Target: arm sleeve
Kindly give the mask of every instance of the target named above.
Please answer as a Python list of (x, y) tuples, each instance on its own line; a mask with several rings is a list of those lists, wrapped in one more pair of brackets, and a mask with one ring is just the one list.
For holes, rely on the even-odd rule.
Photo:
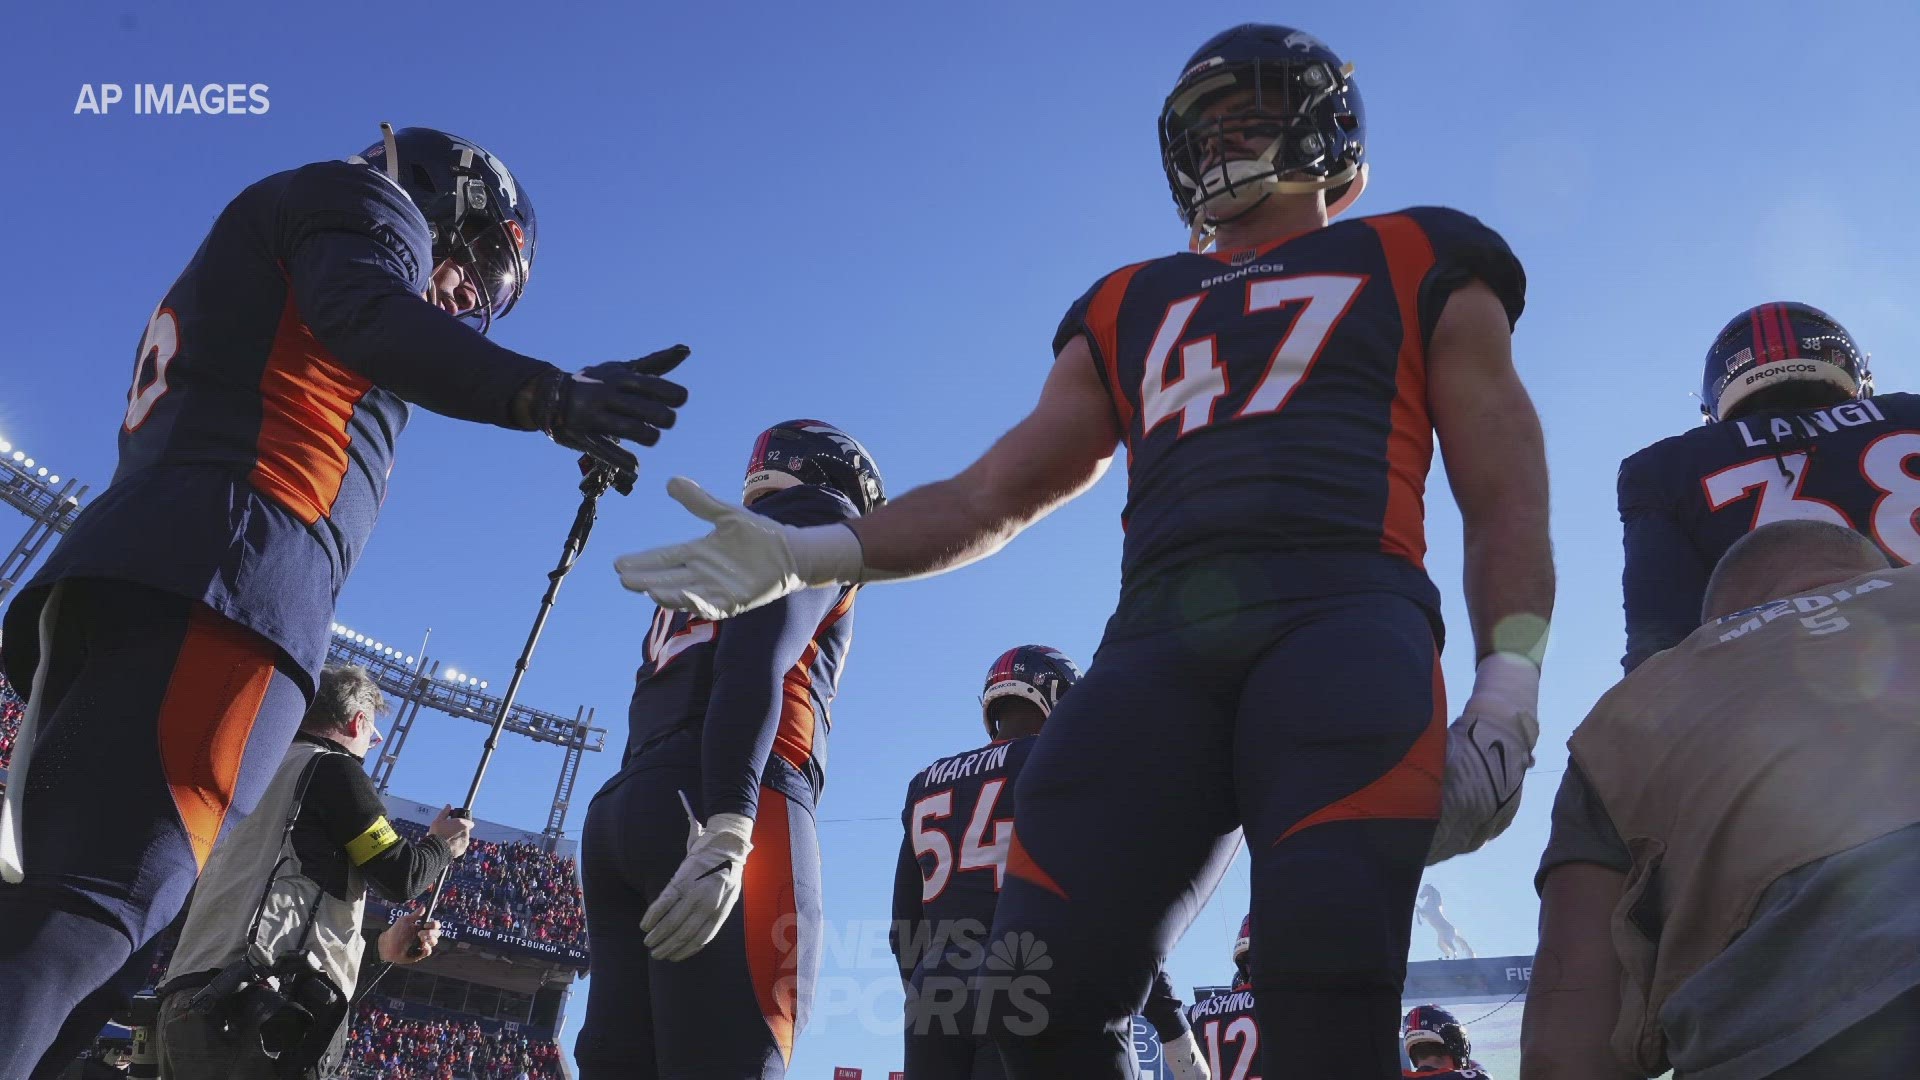
[[(761, 777), (787, 710), (812, 709), (812, 702), (803, 690), (790, 701), (785, 680), (843, 594), (839, 586), (803, 590), (720, 623), (715, 646), (712, 689), (702, 729), (702, 777), (704, 814), (733, 813), (755, 816)], [(787, 525), (817, 525), (840, 521), (851, 515), (851, 508), (819, 488), (798, 487), (776, 492), (755, 503), (755, 510)]]
[(1418, 301), (1424, 340), (1429, 341), (1448, 300), (1456, 290), (1475, 280), (1485, 283), (1503, 303), (1511, 326), (1517, 323), (1525, 307), (1526, 278), (1522, 264), (1501, 235), (1473, 217), (1456, 210), (1437, 207), (1419, 207), (1407, 211), (1427, 236), (1436, 260), (1422, 284)]
[(1143, 1017), (1154, 1027), (1162, 1044), (1175, 1040), (1188, 1033), (1190, 1029), (1185, 1008), (1176, 994), (1163, 967), (1156, 973), (1142, 1012)]
[(1649, 657), (1684, 641), (1700, 624), (1701, 606), (1711, 569), (1702, 558), (1670, 503), (1659, 497), (1654, 471), (1637, 455), (1623, 462), (1618, 475), (1618, 506), (1623, 528), (1624, 560), (1622, 583), (1627, 646), (1621, 662), (1624, 672), (1630, 672)]
[(280, 206), (281, 249), (299, 314), (317, 341), (344, 365), (409, 402), (457, 419), (514, 427), (510, 405), (522, 387), (553, 366), (494, 344), (476, 330), (428, 303), (421, 295), (433, 270), (426, 221), (404, 192), (372, 167), (331, 161), (299, 169), (289, 181)]
[(920, 959), (916, 943), (922, 915), (922, 875), (910, 836), (904, 830), (896, 865), (893, 892), (890, 946), (898, 964), (903, 984), (909, 981)]
[(1538, 895), (1550, 870), (1567, 863), (1589, 862), (1625, 873), (1632, 869), (1631, 855), (1600, 800), (1575, 762), (1570, 757), (1551, 811), (1550, 836), (1534, 881)]
[(344, 754), (328, 754), (317, 767), (307, 796), (310, 802), (317, 796), (322, 800), (322, 828), (328, 841), (346, 852), (350, 862), (360, 869), (370, 887), (391, 902), (403, 903), (430, 887), (452, 859), (444, 842), (432, 836), (415, 845), (397, 834), (385, 815), (385, 809), (371, 781), (352, 758)]

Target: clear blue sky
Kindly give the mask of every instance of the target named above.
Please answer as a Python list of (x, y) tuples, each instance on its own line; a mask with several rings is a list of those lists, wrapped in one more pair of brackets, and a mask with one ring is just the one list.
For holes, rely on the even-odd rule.
[[(887, 5), (461, 5), (332, 4), (300, 11), (237, 3), (30, 5), (13, 13), (14, 57), (0, 72), (10, 150), (4, 203), (11, 256), (0, 263), (0, 436), (97, 487), (109, 476), (133, 349), (150, 312), (225, 201), (262, 174), (365, 147), (381, 120), (441, 127), (481, 141), (510, 164), (539, 207), (541, 244), (526, 300), (495, 332), (507, 345), (567, 366), (627, 357), (685, 340), (692, 401), (630, 499), (608, 501), (584, 563), (566, 586), (525, 689), (525, 701), (560, 712), (594, 704), (616, 748), (650, 607), (616, 585), (614, 555), (698, 532), (659, 488), (675, 472), (733, 491), (756, 430), (794, 415), (831, 420), (866, 441), (895, 491), (950, 474), (1023, 413), (1038, 389), (1058, 315), (1099, 273), (1182, 244), (1153, 143), (1155, 111), (1186, 55), (1211, 33), (1246, 19), (1297, 21), (1355, 62), (1369, 108), (1373, 181), (1360, 210), (1452, 204), (1504, 232), (1532, 280), (1515, 354), (1547, 427), (1561, 596), (1544, 686), (1540, 762), (1516, 826), (1486, 850), (1431, 871), (1451, 914), (1482, 955), (1532, 952), (1536, 904), (1529, 884), (1570, 729), (1614, 678), (1621, 641), (1613, 470), (1625, 453), (1695, 423), (1700, 355), (1721, 323), (1748, 304), (1791, 297), (1828, 309), (1872, 352), (1882, 388), (1911, 389), (1920, 239), (1912, 211), (1917, 115), (1909, 45), (1920, 23), (1909, 4), (1547, 4), (1494, 0), (1279, 8), (1244, 3)], [(975, 698), (986, 665), (1008, 645), (1044, 641), (1087, 660), (1116, 593), (1123, 478), (1117, 474), (990, 561), (938, 580), (866, 591), (834, 726), (822, 828), (830, 935), (815, 1017), (796, 1054), (796, 1077), (898, 1065), (898, 999), (883, 936), (902, 788), (915, 768), (980, 739)], [(409, 649), (431, 625), (433, 655), (503, 685), (575, 502), (572, 456), (534, 437), (418, 415), (402, 442), (384, 520), (340, 603), (340, 620)], [(271, 111), (258, 117), (73, 115), (82, 83), (267, 83)], [(459, 801), (484, 729), (428, 713), (397, 772), (396, 792), (429, 802)], [(509, 740), (490, 772), (481, 814), (539, 829), (557, 776), (558, 751)], [(1457, 705), (1471, 677), (1455, 513), (1437, 468), (1430, 498), (1431, 563), (1455, 633), (1445, 663)], [(1220, 981), (1247, 893), (1242, 861), (1170, 961), (1177, 986)], [(588, 760), (569, 825), (618, 759), (613, 751)], [(1437, 955), (1421, 927), (1412, 958)]]

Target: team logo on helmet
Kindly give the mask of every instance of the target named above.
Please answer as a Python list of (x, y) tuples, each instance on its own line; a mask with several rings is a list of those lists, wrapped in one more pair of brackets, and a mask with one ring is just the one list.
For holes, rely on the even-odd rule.
[(822, 486), (843, 494), (863, 514), (885, 502), (884, 488), (877, 465), (857, 440), (834, 426), (815, 420), (802, 419), (784, 422), (764, 430), (757, 439), (748, 464), (742, 496), (750, 498), (761, 492), (806, 484)]
[(1284, 43), (1288, 48), (1305, 51), (1317, 50), (1330, 51), (1326, 45), (1314, 36), (1303, 31), (1294, 31), (1286, 36)]
[(1034, 703), (1046, 717), (1068, 690), (1080, 680), (1080, 671), (1070, 658), (1058, 650), (1047, 646), (1025, 645), (1009, 650), (999, 656), (989, 671), (981, 699), (984, 721), (991, 737), (999, 738), (988, 712), (992, 702), (1007, 697), (1015, 697)]

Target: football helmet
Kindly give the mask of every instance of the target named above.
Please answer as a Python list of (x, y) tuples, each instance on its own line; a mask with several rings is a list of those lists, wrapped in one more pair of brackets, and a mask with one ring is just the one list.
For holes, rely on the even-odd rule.
[(1048, 716), (1061, 698), (1082, 676), (1072, 660), (1056, 649), (1038, 645), (1023, 645), (1006, 651), (997, 658), (987, 676), (981, 699), (983, 722), (991, 738), (999, 738), (989, 707), (995, 700), (1011, 696), (1032, 702), (1040, 708), (1043, 716)]
[(1774, 302), (1753, 307), (1735, 317), (1719, 332), (1707, 354), (1701, 394), (1702, 412), (1707, 423), (1724, 419), (1747, 397), (1766, 388), (1796, 383), (1827, 384), (1844, 400), (1868, 396), (1874, 391), (1867, 357), (1845, 328), (1821, 310), (1796, 302)]
[[(1194, 250), (1202, 250), (1215, 228), (1252, 210), (1273, 193), (1325, 192), (1329, 217), (1341, 213), (1357, 199), (1366, 183), (1364, 106), (1351, 67), (1314, 36), (1285, 26), (1249, 23), (1210, 38), (1188, 61), (1159, 115), (1159, 138), (1163, 166), (1181, 219), (1192, 229)], [(1246, 93), (1248, 101), (1229, 112), (1214, 112), (1224, 97)], [(1247, 144), (1268, 139), (1264, 149), (1253, 155)]]
[(1410, 1054), (1412, 1048), (1424, 1044), (1441, 1044), (1453, 1059), (1455, 1068), (1466, 1068), (1470, 1059), (1471, 1046), (1466, 1031), (1453, 1014), (1437, 1005), (1428, 1004), (1416, 1006), (1407, 1013), (1403, 1021), (1401, 1032), (1403, 1050)]
[(1232, 951), (1232, 959), (1237, 967), (1244, 967), (1251, 947), (1251, 918), (1250, 913), (1243, 917)]
[(499, 159), (471, 141), (430, 128), (410, 127), (395, 131), (383, 123), (383, 139), (349, 160), (379, 168), (406, 192), (428, 221), (435, 265), (449, 258), (462, 269), (481, 296), (479, 305), (461, 317), (475, 321), (482, 334), (516, 305), (529, 277), (537, 242), (537, 220), (528, 194)]
[(757, 437), (746, 472), (742, 499), (749, 499), (761, 492), (806, 484), (826, 486), (846, 496), (863, 516), (886, 501), (881, 475), (871, 455), (858, 441), (837, 427), (815, 420), (790, 420), (766, 429)]

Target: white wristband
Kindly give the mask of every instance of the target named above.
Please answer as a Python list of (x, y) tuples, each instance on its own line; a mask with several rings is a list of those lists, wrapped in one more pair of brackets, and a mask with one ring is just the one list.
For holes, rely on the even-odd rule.
[(1533, 708), (1539, 699), (1540, 668), (1522, 654), (1506, 652), (1495, 652), (1482, 659), (1476, 668), (1472, 697), (1491, 697), (1518, 707)]
[(857, 535), (845, 524), (791, 528), (786, 537), (797, 576), (810, 587), (836, 583), (854, 584), (863, 580), (863, 552)]

